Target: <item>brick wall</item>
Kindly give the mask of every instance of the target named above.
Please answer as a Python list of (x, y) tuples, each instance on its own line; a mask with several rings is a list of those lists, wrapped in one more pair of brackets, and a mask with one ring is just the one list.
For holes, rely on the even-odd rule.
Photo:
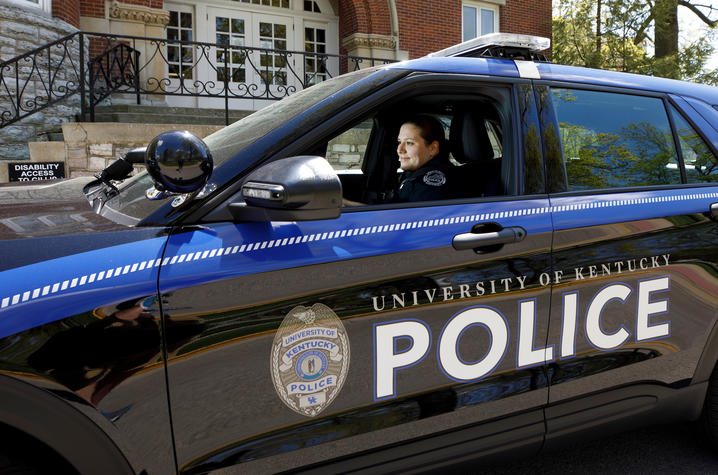
[[(368, 33), (368, 14), (363, 4), (363, 0), (339, 0), (338, 17), (339, 15), (339, 26), (340, 54), (347, 54), (346, 49), (341, 46), (341, 40), (353, 33)], [(346, 63), (343, 59), (342, 72), (346, 72)]]
[(62, 1), (58, 1), (52, 2), (52, 16), (68, 23), (77, 28), (79, 28), (80, 5), (80, 0), (64, 0)]
[(408, 51), (410, 58), (416, 58), (461, 42), (461, 19), (462, 9), (461, 0), (424, 0), (420, 2), (413, 0), (396, 0), (397, 12), (399, 27), (399, 48)]
[(80, 16), (92, 17), (97, 18), (105, 18), (105, 4), (104, 0), (79, 0), (80, 8)]
[(368, 23), (367, 12), (362, 4), (364, 0), (339, 0), (339, 6), (338, 10), (339, 20), (339, 36), (342, 38), (356, 32), (368, 33)]
[(551, 21), (552, 9), (552, 4), (551, 0), (507, 0), (506, 5), (500, 8), (500, 32), (525, 34), (552, 38), (552, 25)]
[[(399, 48), (408, 51), (411, 58), (419, 57), (429, 53), (461, 42), (461, 28), (462, 4), (461, 0), (396, 0), (396, 4), (399, 27)], [(391, 35), (391, 24), (388, 0), (339, 0), (339, 32), (340, 40), (354, 33), (371, 33), (385, 35)], [(551, 0), (507, 0), (505, 5), (500, 7), (500, 31), (504, 32), (536, 35), (551, 38)], [(347, 53), (342, 49), (341, 53)]]
[[(386, 0), (363, 0), (369, 13), (368, 17), (369, 19), (369, 33), (384, 35), (391, 35), (391, 20), (389, 6), (389, 2)], [(414, 3), (418, 3), (415, 0)]]

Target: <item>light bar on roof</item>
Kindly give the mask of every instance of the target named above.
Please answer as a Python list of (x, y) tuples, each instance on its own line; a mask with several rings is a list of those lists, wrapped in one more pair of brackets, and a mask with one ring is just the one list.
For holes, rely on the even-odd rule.
[(525, 48), (532, 52), (542, 51), (548, 49), (551, 43), (549, 38), (528, 35), (505, 33), (490, 33), (492, 34), (483, 35), (450, 47), (427, 55), (433, 57), (441, 57), (458, 56), (478, 49), (497, 46), (502, 47)]

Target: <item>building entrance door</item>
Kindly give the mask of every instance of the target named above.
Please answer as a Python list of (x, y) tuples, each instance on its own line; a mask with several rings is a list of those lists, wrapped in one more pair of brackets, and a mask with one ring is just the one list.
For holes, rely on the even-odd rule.
[[(307, 87), (339, 74), (337, 18), (330, 7), (323, 5), (321, 11), (317, 8), (307, 10), (307, 6), (299, 3), (286, 6), (246, 1), (236, 8), (207, 5), (200, 2), (194, 5), (165, 3), (178, 24), (168, 26), (168, 39), (176, 40), (167, 46), (168, 72), (173, 89), (197, 95), (193, 97), (167, 96), (168, 105), (223, 109), (227, 103), (230, 110), (256, 110)], [(203, 44), (179, 46), (177, 40), (187, 41), (191, 39)]]
[[(213, 66), (202, 72), (208, 85), (208, 92), (224, 96), (225, 82), (228, 89), (228, 97), (246, 97), (246, 99), (232, 99), (231, 108), (236, 109), (257, 109), (262, 107), (266, 99), (276, 99), (300, 89), (292, 62), (292, 57), (280, 52), (293, 50), (293, 22), (291, 17), (253, 13), (215, 8), (207, 8), (209, 27), (207, 31), (207, 42), (217, 44), (214, 53), (209, 55), (209, 59)], [(199, 106), (224, 108), (224, 97), (201, 100)]]

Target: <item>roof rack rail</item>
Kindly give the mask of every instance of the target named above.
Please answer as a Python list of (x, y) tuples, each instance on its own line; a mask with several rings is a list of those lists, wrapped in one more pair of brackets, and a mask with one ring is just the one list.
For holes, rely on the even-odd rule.
[(546, 56), (538, 52), (548, 49), (551, 43), (549, 38), (527, 35), (504, 33), (493, 33), (483, 35), (428, 55), (430, 57), (487, 57), (507, 59), (515, 59), (540, 62), (548, 62)]

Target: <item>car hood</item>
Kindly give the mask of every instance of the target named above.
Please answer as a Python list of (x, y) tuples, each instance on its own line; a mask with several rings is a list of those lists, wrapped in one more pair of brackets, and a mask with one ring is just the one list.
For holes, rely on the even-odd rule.
[(8, 184), (0, 186), (0, 240), (9, 240), (33, 237), (39, 237), (84, 234), (121, 230), (127, 228), (96, 214), (92, 209), (83, 192), (83, 187), (95, 178), (92, 177), (81, 177), (71, 179), (31, 184), (19, 183)]

